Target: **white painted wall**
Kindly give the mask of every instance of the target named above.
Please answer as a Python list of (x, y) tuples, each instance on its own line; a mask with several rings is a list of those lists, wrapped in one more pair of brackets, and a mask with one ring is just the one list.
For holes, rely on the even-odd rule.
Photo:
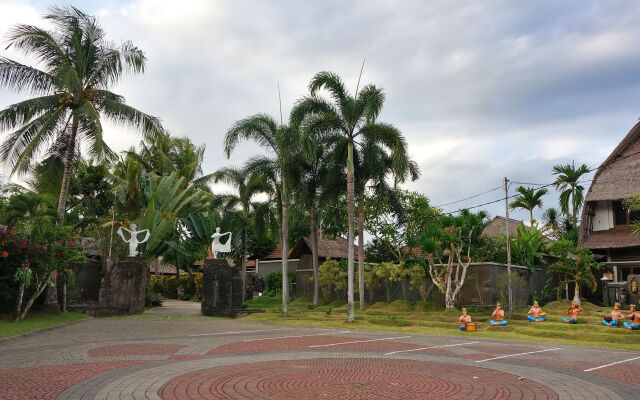
[(593, 219), (593, 231), (602, 231), (612, 229), (614, 228), (614, 223), (612, 205), (612, 201), (598, 201), (596, 205), (594, 218)]

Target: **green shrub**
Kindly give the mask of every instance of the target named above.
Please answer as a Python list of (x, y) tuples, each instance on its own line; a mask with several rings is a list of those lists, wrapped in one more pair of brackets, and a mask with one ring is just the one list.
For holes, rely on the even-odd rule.
[[(267, 275), (264, 280), (265, 288), (263, 295), (268, 296), (277, 296), (282, 293), (282, 271), (276, 271)], [(288, 272), (288, 276), (290, 296), (294, 296), (293, 284), (296, 278), (296, 272), (295, 271), (291, 272)]]
[(145, 295), (145, 307), (150, 307), (161, 306), (163, 302), (164, 298), (162, 294), (157, 292), (151, 292), (147, 291)]

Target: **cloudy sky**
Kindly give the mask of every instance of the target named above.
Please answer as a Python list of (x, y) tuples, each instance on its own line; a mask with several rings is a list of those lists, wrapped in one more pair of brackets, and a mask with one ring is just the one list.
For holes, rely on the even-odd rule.
[[(324, 70), (338, 72), (353, 91), (364, 58), (366, 62), (362, 81), (383, 87), (388, 97), (380, 120), (395, 124), (406, 135), (410, 152), (423, 171), (421, 178), (407, 187), (425, 193), (435, 205), (451, 202), (501, 185), (504, 176), (519, 182), (550, 183), (552, 165), (574, 161), (597, 167), (640, 117), (640, 3), (628, 1), (539, 1), (535, 2), (493, 1), (473, 2), (443, 1), (329, 1), (315, 2), (281, 1), (135, 0), (72, 1), (77, 6), (97, 16), (112, 41), (129, 39), (146, 52), (148, 61), (146, 74), (127, 77), (113, 90), (125, 96), (128, 103), (161, 118), (173, 135), (186, 136), (207, 146), (204, 170), (209, 173), (223, 166), (236, 165), (258, 151), (252, 144), (242, 145), (227, 161), (221, 149), (224, 134), (234, 121), (260, 111), (278, 116), (278, 82), (281, 89), (285, 118), (296, 99), (304, 94), (312, 74)], [(43, 24), (40, 18), (51, 2), (0, 0), (0, 33), (4, 35), (10, 26), (17, 23)], [(108, 126), (107, 141), (116, 150), (123, 150), (139, 142), (138, 133)], [(443, 208), (450, 211), (500, 198), (500, 192), (494, 192)], [(22, 98), (0, 89), (0, 108)], [(484, 207), (493, 215), (505, 213), (502, 203)], [(556, 205), (557, 194), (553, 191), (545, 197), (545, 207)], [(2, 46), (0, 55), (19, 58)], [(515, 218), (527, 218), (527, 212), (514, 211)]]

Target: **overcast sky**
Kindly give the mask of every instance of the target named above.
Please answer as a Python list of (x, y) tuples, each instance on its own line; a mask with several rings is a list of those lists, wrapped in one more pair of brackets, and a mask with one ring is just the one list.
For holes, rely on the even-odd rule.
[[(125, 96), (128, 103), (162, 119), (171, 133), (207, 145), (204, 169), (208, 174), (223, 166), (238, 165), (257, 151), (253, 144), (241, 145), (228, 161), (222, 151), (223, 136), (234, 121), (260, 111), (279, 116), (277, 83), (281, 89), (285, 118), (296, 99), (305, 94), (308, 81), (317, 71), (328, 70), (340, 74), (350, 89), (354, 91), (362, 61), (366, 59), (362, 81), (383, 87), (388, 98), (379, 120), (396, 125), (406, 135), (411, 156), (421, 165), (422, 177), (406, 187), (426, 194), (434, 205), (450, 202), (499, 186), (504, 176), (519, 182), (550, 183), (552, 165), (573, 161), (597, 167), (637, 121), (640, 113), (640, 3), (629, 1), (450, 1), (268, 1), (148, 0), (114, 1), (76, 1), (71, 3), (98, 17), (110, 40), (131, 40), (148, 55), (146, 74), (125, 77), (114, 91)], [(40, 18), (51, 2), (0, 0), (0, 30), (3, 35), (15, 23), (43, 24)], [(138, 133), (107, 125), (106, 140), (118, 152), (140, 141)], [(443, 208), (450, 211), (499, 198), (501, 192), (494, 192)], [(0, 108), (23, 98), (0, 88)], [(504, 204), (484, 206), (492, 215), (504, 215)], [(545, 198), (545, 207), (557, 205), (557, 194), (552, 190)], [(528, 219), (528, 213), (515, 210), (513, 217)], [(0, 55), (18, 58), (2, 46)]]

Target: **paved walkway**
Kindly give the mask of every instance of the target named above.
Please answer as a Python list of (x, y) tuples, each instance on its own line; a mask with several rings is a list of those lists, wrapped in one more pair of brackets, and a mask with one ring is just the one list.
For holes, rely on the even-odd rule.
[(168, 301), (163, 308), (149, 312), (152, 316), (141, 319), (95, 319), (3, 343), (0, 347), (0, 399), (103, 399), (180, 399), (516, 399), (640, 399), (640, 354), (533, 342), (514, 342), (454, 337), (273, 325), (249, 321), (196, 318), (180, 320), (153, 319), (153, 314), (193, 313), (199, 304)]
[(201, 305), (199, 302), (183, 301), (171, 299), (165, 299), (161, 307), (154, 307), (146, 313), (154, 315), (156, 314), (171, 315), (201, 315)]

